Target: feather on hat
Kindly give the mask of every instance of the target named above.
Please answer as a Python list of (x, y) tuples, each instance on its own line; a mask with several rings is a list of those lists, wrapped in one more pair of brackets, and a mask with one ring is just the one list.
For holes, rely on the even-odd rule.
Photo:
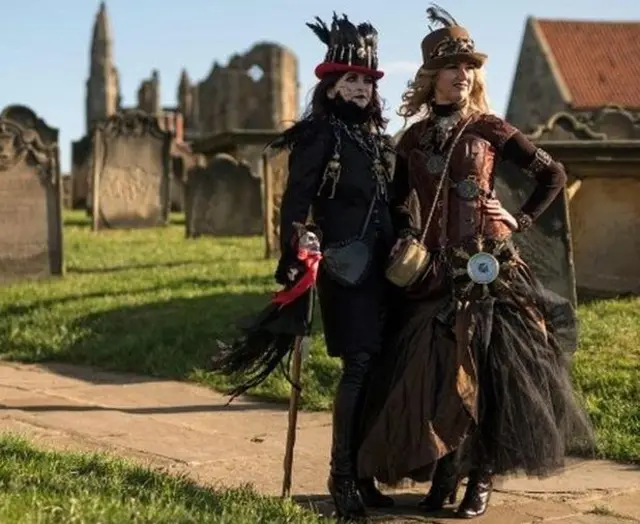
[(315, 73), (318, 78), (322, 78), (328, 74), (336, 72), (344, 73), (351, 71), (370, 75), (379, 80), (385, 73), (378, 69), (378, 32), (370, 22), (354, 25), (344, 13), (340, 18), (334, 11), (330, 29), (319, 17), (315, 17), (315, 22), (306, 24), (327, 47), (324, 61), (315, 68)]
[[(487, 55), (475, 51), (475, 44), (468, 31), (457, 22), (453, 16), (440, 6), (432, 3), (427, 10), (427, 18), (430, 23), (429, 28), (431, 32), (425, 36), (421, 44), (423, 59), (423, 69), (434, 70), (440, 69), (448, 65), (463, 62), (467, 62), (477, 67), (481, 67), (487, 60)], [(432, 28), (432, 23), (437, 29)]]

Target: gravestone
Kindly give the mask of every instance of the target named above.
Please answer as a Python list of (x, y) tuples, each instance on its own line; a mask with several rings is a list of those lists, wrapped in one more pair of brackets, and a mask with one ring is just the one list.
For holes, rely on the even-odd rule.
[(171, 211), (178, 212), (184, 212), (185, 208), (185, 199), (186, 185), (189, 172), (197, 166), (203, 166), (205, 163), (204, 156), (193, 152), (190, 146), (183, 142), (179, 143), (173, 140), (171, 156), (170, 158), (172, 177), (171, 175), (170, 198)]
[(141, 228), (165, 225), (169, 218), (170, 194), (170, 156), (171, 134), (161, 129), (157, 117), (138, 110), (131, 110), (118, 113), (99, 123), (92, 129), (92, 174), (90, 188), (92, 196), (92, 213), (94, 230), (106, 228)]
[(264, 229), (262, 207), (261, 180), (253, 174), (249, 165), (244, 162), (240, 162), (228, 154), (219, 154), (214, 156), (206, 166), (193, 168), (189, 172), (186, 189), (186, 205), (185, 212), (186, 234), (187, 238), (195, 238), (203, 235), (226, 236), (246, 236), (262, 234)]
[(50, 127), (30, 109), (24, 106), (8, 106), (0, 115), (0, 282), (4, 284), (30, 278), (34, 279), (63, 274), (62, 186), (59, 164), (58, 130)]
[(280, 252), (280, 208), (284, 191), (286, 187), (288, 175), (288, 164), (289, 154), (287, 150), (278, 151), (274, 154), (266, 153), (263, 156), (263, 201), (265, 237), (265, 258), (277, 257)]
[[(576, 287), (567, 194), (564, 189), (527, 232), (513, 234), (514, 242), (525, 260), (545, 287), (570, 301), (576, 307)], [(533, 191), (536, 180), (511, 163), (504, 161), (499, 164), (496, 171), (495, 186), (498, 197), (506, 209), (515, 214)]]

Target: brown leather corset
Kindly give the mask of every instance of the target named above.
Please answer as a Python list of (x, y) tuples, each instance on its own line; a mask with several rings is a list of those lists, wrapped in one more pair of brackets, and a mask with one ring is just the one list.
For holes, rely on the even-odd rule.
[[(447, 198), (448, 215), (446, 241), (446, 245), (454, 245), (479, 234), (487, 238), (504, 239), (512, 233), (510, 229), (504, 222), (488, 217), (482, 208), (482, 201), (491, 196), (494, 185), (494, 173), (496, 150), (488, 141), (470, 131), (464, 133), (457, 144), (452, 156), (449, 170), (448, 191), (441, 193), (428, 232), (425, 243), (431, 249), (439, 248), (441, 241), (443, 197)], [(417, 198), (419, 202), (420, 228), (424, 227), (433, 203), (441, 173), (431, 173), (428, 168), (429, 156), (417, 149), (413, 149), (408, 156), (409, 183), (411, 188), (410, 203)]]
[(511, 234), (511, 229), (503, 222), (486, 215), (482, 205), (483, 201), (493, 196), (494, 184), (494, 172), (496, 160), (496, 151), (491, 143), (475, 134), (470, 132), (464, 134), (454, 150), (449, 171), (448, 211), (449, 209), (447, 229), (448, 244), (457, 244), (471, 237), (480, 235), (489, 238), (502, 240)]

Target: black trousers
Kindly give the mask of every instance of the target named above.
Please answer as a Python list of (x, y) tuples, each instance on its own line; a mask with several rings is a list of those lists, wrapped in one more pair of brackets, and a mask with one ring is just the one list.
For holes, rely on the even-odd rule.
[(358, 287), (345, 287), (332, 280), (321, 268), (318, 278), (318, 294), (323, 322), (325, 341), (329, 355), (341, 358), (343, 365), (342, 373), (335, 396), (333, 411), (333, 431), (331, 457), (331, 475), (356, 477), (356, 451), (362, 409), (363, 395), (373, 365), (382, 348), (382, 334), (385, 317), (385, 310), (388, 287), (381, 267), (372, 267), (367, 278)]

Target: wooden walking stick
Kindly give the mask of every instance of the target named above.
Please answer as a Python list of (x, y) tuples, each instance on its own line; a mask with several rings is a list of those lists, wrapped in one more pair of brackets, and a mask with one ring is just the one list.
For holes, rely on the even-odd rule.
[(263, 382), (277, 367), (288, 354), (292, 366), (288, 378), (292, 386), (290, 399), (288, 428), (284, 466), (283, 497), (290, 497), (293, 459), (298, 411), (301, 392), (300, 384), (302, 361), (309, 346), (315, 299), (315, 285), (319, 264), (322, 258), (319, 239), (313, 232), (307, 231), (300, 237), (297, 257), (303, 266), (302, 270), (294, 267), (287, 273), (291, 284), (275, 293), (266, 307), (242, 322), (241, 333), (230, 344), (218, 341), (219, 352), (211, 358), (210, 369), (230, 376), (245, 375), (243, 382), (231, 390), (228, 404), (240, 395)]
[(315, 261), (314, 270), (311, 274), (313, 278), (313, 282), (309, 290), (309, 300), (307, 304), (306, 319), (308, 330), (304, 335), (296, 336), (292, 352), (292, 361), (291, 378), (292, 388), (290, 397), (288, 429), (284, 461), (284, 474), (282, 492), (282, 498), (290, 497), (293, 459), (297, 425), (297, 419), (301, 389), (301, 371), (303, 356), (307, 349), (310, 342), (309, 336), (313, 319), (313, 315), (315, 299), (315, 277), (317, 273), (317, 267), (321, 259), (319, 238), (314, 233), (307, 231), (300, 239), (298, 247), (300, 252), (312, 255)]
[(301, 389), (300, 385), (303, 345), (309, 340), (304, 336), (299, 336), (295, 339), (292, 357), (292, 365), (291, 376), (292, 386), (289, 407), (289, 416), (287, 437), (284, 461), (284, 474), (282, 490), (282, 498), (290, 497), (292, 474), (293, 458), (297, 425), (297, 419)]

